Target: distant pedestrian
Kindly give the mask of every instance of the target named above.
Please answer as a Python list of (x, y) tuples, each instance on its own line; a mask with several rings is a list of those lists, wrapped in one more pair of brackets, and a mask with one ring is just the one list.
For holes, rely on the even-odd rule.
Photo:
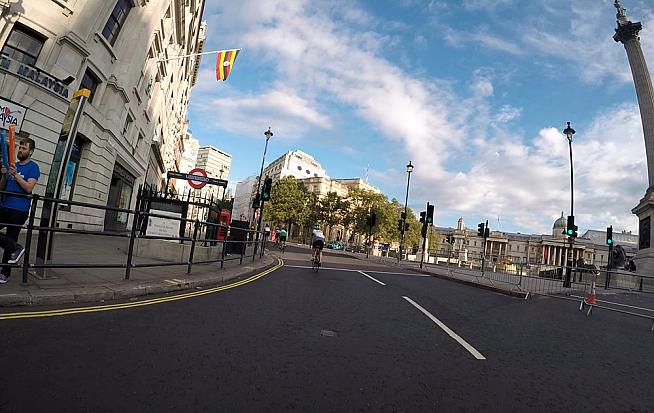
[[(30, 206), (30, 199), (24, 197), (5, 194), (0, 205), (0, 229), (6, 228), (6, 235), (0, 235), (0, 246), (4, 251), (2, 263), (16, 264), (24, 255), (24, 247), (17, 243), (21, 227), (6, 226), (10, 224), (22, 226), (28, 218)], [(18, 163), (14, 166), (8, 165), (1, 165), (0, 170), (1, 175), (0, 182), (0, 190), (12, 193), (26, 195), (31, 194), (40, 176), (39, 166), (31, 158), (35, 149), (35, 141), (29, 138), (22, 138), (19, 142), (19, 148), (17, 152)], [(0, 274), (0, 283), (6, 283), (11, 273), (11, 267), (3, 265)]]

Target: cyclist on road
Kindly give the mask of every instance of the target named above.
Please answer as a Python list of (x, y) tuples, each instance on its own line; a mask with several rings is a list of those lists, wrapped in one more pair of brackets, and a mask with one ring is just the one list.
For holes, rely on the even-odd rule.
[(284, 226), (281, 230), (279, 235), (280, 237), (281, 248), (284, 249), (285, 249), (287, 236), (287, 231), (285, 227)]
[(322, 251), (324, 247), (325, 243), (325, 237), (323, 233), (319, 228), (315, 228), (312, 233), (312, 261), (316, 261), (316, 262), (320, 263), (322, 258)]
[(280, 242), (280, 235), (281, 229), (282, 228), (278, 227), (275, 229), (274, 236), (274, 240), (276, 245), (279, 246)]

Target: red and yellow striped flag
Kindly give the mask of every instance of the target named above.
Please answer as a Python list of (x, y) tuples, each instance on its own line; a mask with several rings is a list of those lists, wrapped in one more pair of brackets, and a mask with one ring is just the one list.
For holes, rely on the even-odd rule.
[(216, 79), (225, 81), (229, 75), (237, 55), (239, 52), (238, 48), (233, 50), (228, 50), (222, 51), (218, 53), (216, 65)]

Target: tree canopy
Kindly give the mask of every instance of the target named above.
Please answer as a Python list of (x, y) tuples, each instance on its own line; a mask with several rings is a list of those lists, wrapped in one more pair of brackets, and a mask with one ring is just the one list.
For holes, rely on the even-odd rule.
[[(372, 237), (379, 241), (388, 243), (400, 241), (400, 231), (397, 224), (405, 207), (396, 199), (389, 200), (385, 195), (379, 193), (358, 188), (351, 188), (346, 198), (334, 192), (330, 192), (319, 198), (293, 177), (289, 176), (277, 181), (273, 186), (270, 201), (265, 204), (264, 217), (267, 221), (287, 224), (300, 224), (310, 228), (317, 224), (323, 224), (329, 227), (327, 237), (331, 239), (332, 227), (341, 225), (354, 233), (365, 237), (368, 233), (367, 217), (374, 212), (376, 216), (376, 224), (372, 230)], [(414, 215), (412, 210), (407, 208), (407, 222), (410, 228), (405, 232), (404, 243), (405, 248), (421, 246), (421, 224)], [(438, 233), (433, 230), (431, 251), (438, 243)]]

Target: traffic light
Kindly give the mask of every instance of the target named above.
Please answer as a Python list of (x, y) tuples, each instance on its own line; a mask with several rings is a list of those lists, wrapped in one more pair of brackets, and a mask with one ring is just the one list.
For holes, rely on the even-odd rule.
[(425, 223), (423, 223), (421, 230), (421, 234), (423, 238), (426, 238), (427, 234), (427, 230), (428, 226), (425, 221)]
[(478, 223), (478, 236), (481, 237), (485, 237), (485, 225), (484, 223), (480, 223), (479, 225)]
[(370, 217), (370, 226), (373, 227), (376, 225), (376, 213), (373, 212)]
[(260, 199), (259, 194), (256, 194), (254, 200), (253, 198), (253, 203), (252, 205), (253, 209), (257, 209), (260, 208)]
[(420, 211), (420, 222), (424, 224), (425, 222), (426, 224), (426, 211), (422, 211), (421, 213)]
[(403, 229), (403, 220), (401, 219), (399, 220), (398, 221), (398, 229), (401, 233)]
[(409, 229), (409, 224), (407, 221), (405, 224), (405, 231), (406, 233)]
[(428, 224), (433, 224), (434, 206), (434, 205), (429, 204), (429, 201), (427, 204), (426, 219)]
[(567, 217), (567, 224), (566, 235), (573, 238), (578, 236), (577, 232), (578, 228), (574, 223), (574, 216), (572, 215)]
[(262, 192), (262, 200), (265, 201), (269, 201), (271, 197), (272, 185), (272, 178), (268, 177), (264, 180), (264, 184)]
[(609, 226), (608, 228), (607, 226), (606, 242), (609, 246), (612, 246), (613, 242), (613, 239), (612, 226)]

